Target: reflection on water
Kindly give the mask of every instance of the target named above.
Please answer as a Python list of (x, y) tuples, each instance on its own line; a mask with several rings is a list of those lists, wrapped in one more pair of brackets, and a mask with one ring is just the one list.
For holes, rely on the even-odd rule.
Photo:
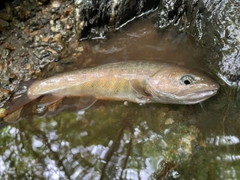
[(231, 136), (223, 136), (207, 137), (206, 139), (206, 143), (210, 145), (217, 146), (223, 146), (230, 145), (234, 145), (239, 143), (239, 138), (235, 136), (229, 135)]
[[(36, 103), (23, 108), (23, 120), (1, 130), (0, 157), (0, 174), (3, 179), (137, 179), (207, 179), (211, 180), (220, 179), (240, 179), (240, 168), (239, 164), (240, 150), (239, 140), (240, 136), (240, 93), (236, 89), (222, 86), (218, 94), (208, 100), (196, 105), (173, 105), (149, 104), (141, 106), (133, 103), (126, 104), (119, 102), (98, 101), (91, 108), (84, 110), (79, 106), (69, 110), (69, 106), (61, 106), (58, 113), (43, 112), (43, 118), (36, 115), (29, 116), (31, 109)], [(79, 43), (84, 47), (83, 57), (86, 61), (78, 61), (73, 64), (66, 63), (66, 70), (120, 60), (152, 59), (170, 61), (206, 69), (203, 65), (202, 56), (204, 49), (199, 48), (197, 44), (183, 34), (179, 36), (168, 32), (160, 33), (155, 31), (153, 24), (146, 20), (140, 20), (132, 26), (127, 26), (118, 32), (109, 35), (108, 40), (103, 40)], [(77, 105), (71, 100), (71, 105)], [(73, 101), (79, 102), (77, 98)]]
[[(114, 103), (106, 102), (99, 102), (90, 109), (76, 113), (62, 113), (52, 118), (44, 118), (26, 121), (22, 121), (15, 125), (7, 127), (1, 134), (2, 138), (0, 163), (1, 162), (3, 168), (0, 172), (2, 176), (12, 178), (16, 177), (29, 178), (38, 178), (43, 177), (49, 179), (110, 179), (120, 177), (127, 179), (143, 179), (156, 176), (180, 176), (174, 169), (176, 165), (183, 165), (190, 157), (193, 150), (192, 143), (197, 143), (198, 130), (192, 126), (188, 126), (184, 123), (177, 120), (178, 117), (183, 120), (178, 110), (184, 109), (180, 106), (169, 109), (167, 106), (159, 105), (140, 106), (136, 104), (132, 104), (126, 106), (119, 102)], [(169, 119), (173, 120), (169, 124)], [(166, 172), (161, 171), (166, 168)]]
[[(184, 106), (178, 105), (171, 106), (159, 104), (152, 104), (141, 106), (137, 104), (131, 103), (126, 106), (121, 102), (109, 102), (99, 101), (92, 107), (84, 111), (64, 112), (49, 118), (44, 118), (23, 120), (16, 124), (7, 127), (1, 131), (0, 162), (1, 167), (0, 172), (1, 176), (7, 179), (19, 178), (30, 179), (28, 178), (63, 179), (112, 179), (116, 178), (131, 179), (161, 179), (164, 177), (167, 179), (175, 178), (182, 179), (194, 178), (203, 179), (237, 179), (239, 176), (239, 162), (240, 158), (239, 147), (239, 133), (232, 131), (234, 133), (222, 134), (227, 132), (225, 128), (230, 128), (232, 124), (225, 124), (223, 129), (222, 122), (219, 118), (218, 113), (222, 116), (225, 112), (219, 113), (219, 110), (212, 109), (218, 102), (219, 98), (215, 97), (210, 100), (203, 103), (204, 110), (198, 105)], [(239, 121), (240, 113), (238, 112), (238, 118), (233, 121)], [(231, 117), (226, 120), (233, 122)], [(214, 125), (209, 123), (213, 121)]]

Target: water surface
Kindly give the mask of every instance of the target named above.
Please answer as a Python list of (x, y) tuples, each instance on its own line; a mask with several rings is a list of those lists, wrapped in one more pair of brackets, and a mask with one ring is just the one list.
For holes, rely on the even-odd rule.
[[(26, 111), (22, 115), (22, 120), (11, 125), (1, 130), (0, 157), (0, 174), (3, 179), (119, 179), (174, 179), (238, 179), (240, 175), (239, 161), (240, 157), (239, 143), (240, 133), (240, 94), (236, 88), (231, 88), (221, 82), (221, 88), (218, 94), (208, 100), (196, 105), (172, 105), (154, 104), (140, 105), (132, 103), (99, 101), (89, 108), (83, 111), (80, 107), (71, 107), (77, 103), (76, 99), (63, 102), (60, 112), (56, 113), (43, 112), (41, 116), (31, 112), (32, 106), (36, 106), (37, 101), (25, 107)], [(82, 48), (78, 61), (62, 62), (64, 71), (102, 64), (108, 62), (134, 60), (162, 60), (199, 68), (208, 72), (213, 72), (207, 68), (207, 56), (204, 52), (204, 47), (200, 47), (193, 39), (183, 34), (178, 34), (171, 30), (164, 32), (157, 32), (152, 22), (147, 19), (140, 19), (129, 24), (117, 32), (112, 32), (104, 39), (79, 42), (78, 46)], [(49, 72), (47, 76), (57, 72)]]

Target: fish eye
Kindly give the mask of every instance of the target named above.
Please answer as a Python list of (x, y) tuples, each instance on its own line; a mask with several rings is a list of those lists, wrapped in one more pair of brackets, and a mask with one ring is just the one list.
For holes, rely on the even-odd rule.
[(195, 80), (193, 76), (191, 75), (184, 75), (181, 79), (182, 84), (187, 85), (191, 85)]

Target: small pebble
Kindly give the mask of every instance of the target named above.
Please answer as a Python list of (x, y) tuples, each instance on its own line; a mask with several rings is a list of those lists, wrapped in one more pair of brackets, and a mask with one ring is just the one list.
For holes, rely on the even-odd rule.
[(165, 125), (169, 125), (174, 123), (174, 120), (172, 118), (168, 118), (167, 120), (166, 118)]
[(128, 106), (128, 101), (124, 101), (124, 106)]
[(7, 116), (6, 115), (6, 109), (4, 108), (0, 108), (0, 118)]

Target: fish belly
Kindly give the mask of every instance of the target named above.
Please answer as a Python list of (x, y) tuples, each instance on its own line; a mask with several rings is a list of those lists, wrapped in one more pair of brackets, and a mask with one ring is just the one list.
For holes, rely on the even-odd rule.
[(155, 73), (160, 67), (155, 64), (150, 63), (134, 62), (122, 62), (118, 63), (112, 63), (92, 68), (85, 69), (57, 75), (34, 83), (29, 87), (28, 94), (30, 96), (39, 96), (47, 94), (50, 94), (62, 96), (80, 96), (89, 95), (94, 96), (99, 99), (126, 100), (136, 102), (136, 94), (133, 88), (130, 83), (131, 79), (136, 79), (142, 82), (150, 76), (150, 75)]
[(97, 98), (97, 99), (112, 100), (126, 100), (135, 102), (135, 93), (128, 79), (123, 78), (105, 77), (106, 78), (102, 78), (96, 79), (76, 85), (72, 86), (66, 86), (65, 88), (57, 90), (51, 94), (55, 95), (66, 96), (68, 97), (75, 96), (93, 96)]

